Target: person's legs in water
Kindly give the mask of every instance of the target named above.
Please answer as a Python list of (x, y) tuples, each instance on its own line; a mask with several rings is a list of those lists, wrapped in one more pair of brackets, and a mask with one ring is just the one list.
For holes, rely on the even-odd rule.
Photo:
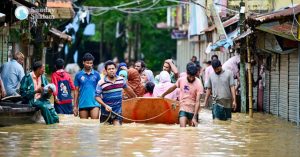
[(188, 117), (187, 112), (184, 111), (180, 111), (179, 114), (179, 119), (180, 127), (186, 127), (186, 126), (188, 123)]
[(179, 119), (180, 127), (186, 127), (186, 126), (188, 122), (188, 118), (186, 117), (180, 117)]
[(183, 111), (180, 111), (179, 113), (179, 117), (180, 127), (186, 127), (187, 124), (189, 124), (189, 126), (192, 126), (192, 119), (194, 115), (195, 114), (187, 112)]
[(87, 108), (83, 108), (85, 109), (79, 109), (79, 115), (80, 119), (88, 119), (89, 117), (89, 109)]
[(112, 117), (113, 125), (118, 126), (122, 125), (122, 121), (123, 119), (122, 118), (118, 116), (119, 115), (122, 115), (122, 113), (117, 113), (119, 114), (118, 115), (114, 115), (116, 114), (112, 114)]
[(121, 124), (119, 120), (118, 119), (114, 119), (113, 121), (113, 125), (118, 126), (122, 125)]
[(99, 119), (99, 107), (96, 107), (92, 108), (89, 112), (91, 119)]
[[(189, 113), (188, 120), (189, 126), (193, 126), (194, 128), (194, 125), (192, 123), (192, 119), (194, 115), (195, 114)], [(196, 118), (196, 120), (199, 124), (199, 116), (197, 113)]]
[(231, 109), (228, 109), (226, 108), (222, 105), (218, 103), (215, 103), (214, 102), (212, 111), (213, 117), (214, 120), (215, 118), (219, 120), (226, 120), (231, 119)]
[(54, 106), (56, 113), (61, 114), (73, 114), (73, 108), (72, 104), (58, 104), (54, 103)]
[(59, 117), (54, 108), (50, 108), (52, 109), (49, 109), (50, 113), (51, 114), (53, 118), (55, 123), (59, 123)]
[(33, 105), (34, 107), (38, 107), (41, 111), (43, 117), (47, 125), (48, 124), (52, 124), (57, 123), (59, 122), (59, 118), (56, 113), (54, 109), (51, 105), (49, 101), (45, 101), (37, 100)]
[(102, 115), (101, 113), (100, 119), (100, 123), (105, 123), (103, 122), (111, 124), (111, 117), (108, 115)]
[[(100, 118), (100, 123), (104, 123), (105, 122), (111, 125), (115, 125), (118, 126), (122, 125), (122, 118), (118, 116), (113, 113), (109, 114), (111, 115), (101, 115)], [(121, 115), (120, 112), (119, 115)]]

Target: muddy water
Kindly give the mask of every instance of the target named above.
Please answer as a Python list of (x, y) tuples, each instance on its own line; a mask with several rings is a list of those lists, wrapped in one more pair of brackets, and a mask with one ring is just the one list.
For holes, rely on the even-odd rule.
[(54, 125), (35, 124), (6, 127), (0, 128), (0, 156), (53, 156), (51, 157), (61, 156), (65, 157), (72, 156), (84, 156), (88, 157), (99, 156), (181, 156), (261, 156), (300, 156), (300, 129), (293, 124), (269, 115), (256, 113), (253, 119), (248, 118), (243, 114), (234, 114), (231, 122), (212, 121), (211, 114), (209, 110), (202, 110), (200, 116), (201, 124), (196, 128), (189, 127), (183, 129), (176, 125), (163, 125), (125, 124), (120, 127), (116, 127), (105, 125), (100, 125), (96, 120), (81, 120), (72, 116), (60, 116), (61, 123)]

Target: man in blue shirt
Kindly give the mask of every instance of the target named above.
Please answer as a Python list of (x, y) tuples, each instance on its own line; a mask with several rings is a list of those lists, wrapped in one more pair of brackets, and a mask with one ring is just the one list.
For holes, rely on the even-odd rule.
[(74, 108), (73, 111), (75, 116), (77, 116), (78, 115), (78, 111), (79, 109), (79, 117), (83, 119), (87, 119), (91, 116), (91, 119), (98, 119), (99, 117), (99, 109), (100, 105), (96, 102), (95, 97), (96, 86), (98, 82), (100, 79), (100, 74), (96, 71), (93, 68), (93, 64), (94, 58), (90, 53), (86, 53), (83, 58), (83, 63), (84, 67), (81, 71), (77, 73), (74, 80), (75, 88)]
[[(111, 124), (116, 125), (120, 125), (122, 121), (122, 118), (117, 116), (116, 114), (122, 115), (122, 90), (124, 89), (129, 96), (130, 94), (130, 97), (136, 97), (136, 96), (132, 89), (126, 84), (126, 80), (120, 76), (116, 76), (116, 64), (112, 61), (108, 60), (105, 64), (105, 70), (107, 71), (107, 75), (102, 79), (101, 79), (97, 85), (96, 92), (96, 99), (101, 105), (101, 113), (100, 122), (108, 122)], [(115, 113), (108, 113), (112, 111)]]
[(20, 52), (16, 52), (13, 57), (13, 60), (10, 61), (4, 64), (3, 65), (0, 70), (1, 74), (1, 77), (5, 88), (6, 94), (6, 96), (12, 96), (19, 95), (17, 91), (19, 88), (20, 83), (25, 74), (24, 75), (24, 70), (22, 66), (24, 62), (24, 55)]

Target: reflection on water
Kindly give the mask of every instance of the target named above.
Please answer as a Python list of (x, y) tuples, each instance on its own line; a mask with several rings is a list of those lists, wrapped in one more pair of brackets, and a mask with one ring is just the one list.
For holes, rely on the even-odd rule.
[(259, 114), (255, 114), (253, 119), (244, 116), (246, 114), (234, 114), (232, 122), (213, 121), (209, 110), (203, 110), (200, 115), (200, 125), (196, 128), (179, 128), (179, 125), (164, 125), (125, 124), (120, 127), (116, 127), (105, 125), (100, 125), (98, 120), (81, 120), (72, 116), (61, 115), (61, 123), (53, 125), (36, 124), (7, 127), (0, 128), (0, 156), (67, 156), (151, 156), (234, 156), (299, 156), (300, 152), (300, 129), (293, 124), (269, 115)]

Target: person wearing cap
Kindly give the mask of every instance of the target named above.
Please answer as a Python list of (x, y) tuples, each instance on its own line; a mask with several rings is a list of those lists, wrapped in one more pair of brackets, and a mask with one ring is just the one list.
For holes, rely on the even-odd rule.
[(197, 126), (198, 124), (198, 115), (200, 108), (200, 97), (203, 92), (204, 91), (203, 86), (199, 78), (196, 77), (197, 72), (197, 68), (195, 64), (191, 62), (187, 64), (186, 69), (187, 76), (186, 77), (182, 77), (177, 80), (176, 84), (171, 87), (160, 96), (163, 98), (169, 94), (178, 88), (179, 88), (179, 98), (180, 104), (179, 115), (179, 119), (180, 127), (184, 127), (188, 124), (191, 126)]
[(22, 80), (21, 79), (20, 94), (23, 99), (23, 103), (27, 103), (41, 110), (42, 115), (47, 125), (48, 124), (52, 124), (57, 123), (59, 122), (59, 118), (52, 104), (50, 103), (49, 98), (51, 97), (52, 93), (56, 90), (54, 85), (48, 85), (48, 82), (45, 75), (44, 76), (45, 68), (44, 64), (40, 61), (35, 61), (32, 68), (33, 71), (24, 76)]
[(208, 99), (211, 94), (212, 94), (212, 113), (213, 119), (226, 120), (231, 119), (231, 109), (232, 107), (235, 111), (236, 109), (236, 104), (235, 85), (234, 80), (232, 72), (228, 70), (223, 70), (221, 62), (217, 59), (213, 60), (212, 61), (212, 66), (215, 72), (211, 74), (206, 83), (207, 90), (204, 104), (205, 104), (206, 107), (208, 104)]

